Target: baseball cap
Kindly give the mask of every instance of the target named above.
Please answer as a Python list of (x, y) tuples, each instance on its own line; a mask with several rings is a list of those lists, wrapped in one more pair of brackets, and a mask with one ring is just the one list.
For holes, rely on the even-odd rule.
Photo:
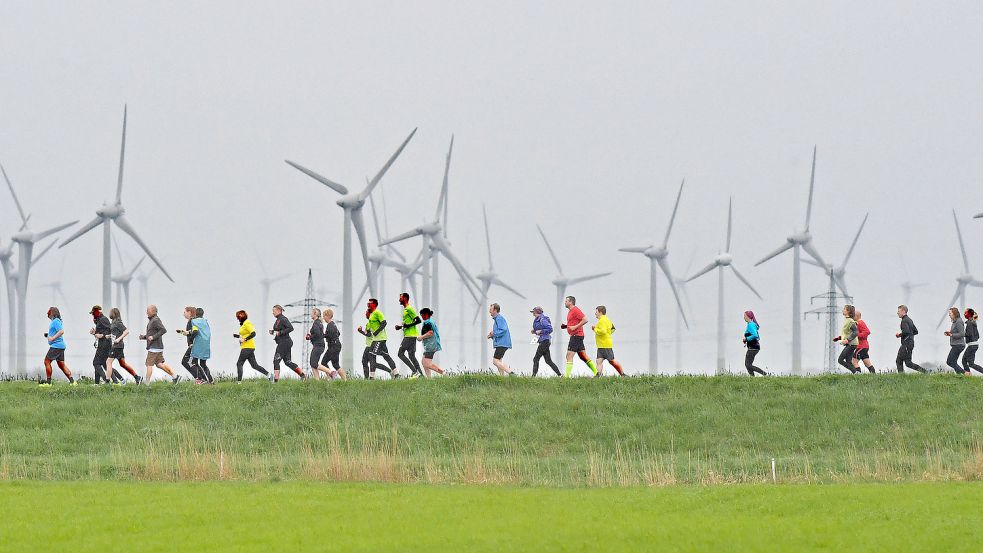
[(541, 314), (544, 312), (543, 308), (539, 306), (536, 306), (532, 308), (530, 312), (534, 314)]
[(94, 305), (91, 309), (89, 313), (89, 314), (93, 314), (97, 311), (102, 311), (102, 307), (99, 305)]

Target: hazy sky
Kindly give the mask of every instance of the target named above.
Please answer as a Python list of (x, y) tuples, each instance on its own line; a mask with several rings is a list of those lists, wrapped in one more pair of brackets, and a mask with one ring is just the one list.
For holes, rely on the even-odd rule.
[[(474, 273), (486, 268), (480, 204), (489, 208), (496, 270), (529, 299), (496, 292), (518, 346), (508, 359), (519, 368), (529, 367), (528, 309), (537, 302), (553, 312), (555, 270), (534, 228), (538, 222), (551, 237), (569, 276), (610, 269), (614, 276), (570, 289), (586, 308), (603, 302), (619, 330), (614, 339), (619, 359), (633, 372), (647, 364), (648, 266), (644, 257), (617, 252), (617, 248), (662, 241), (678, 182), (687, 179), (668, 259), (678, 276), (701, 267), (723, 246), (728, 195), (735, 199), (735, 261), (766, 298), (760, 302), (734, 280), (728, 279), (729, 359), (740, 370), (744, 308), (759, 313), (765, 350), (757, 360), (775, 370), (789, 366), (791, 254), (756, 268), (752, 265), (803, 224), (812, 147), (819, 147), (813, 232), (820, 253), (839, 263), (866, 211), (871, 218), (848, 269), (847, 281), (872, 330), (872, 357), (878, 366), (893, 364), (903, 254), (913, 280), (932, 283), (914, 293), (911, 312), (921, 330), (916, 358), (942, 353), (947, 342), (935, 329), (962, 269), (950, 210), (957, 209), (972, 266), (983, 278), (982, 221), (970, 217), (983, 209), (979, 52), (983, 51), (983, 9), (978, 2), (652, 2), (643, 3), (281, 2), (259, 3), (38, 2), (0, 4), (0, 156), (37, 231), (73, 218), (85, 222), (114, 194), (123, 104), (130, 105), (124, 198), (130, 220), (175, 277), (173, 285), (156, 276), (150, 290), (169, 329), (178, 326), (184, 304), (204, 305), (214, 326), (215, 368), (234, 370), (233, 312), (243, 306), (261, 322), (258, 251), (273, 273), (290, 272), (292, 277), (274, 288), (271, 303), (301, 298), (308, 265), (320, 286), (340, 291), (341, 212), (333, 192), (283, 163), (287, 157), (354, 188), (375, 172), (412, 128), (420, 130), (384, 180), (393, 235), (433, 217), (449, 135), (457, 135), (451, 172), (450, 239)], [(101, 236), (95, 231), (37, 264), (28, 305), (29, 358), (41, 360), (49, 292), (36, 286), (56, 278), (63, 261), (71, 362), (89, 370), (88, 307), (100, 300)], [(686, 371), (712, 370), (715, 358), (716, 280), (708, 277), (691, 283), (691, 328), (681, 340)], [(445, 336), (443, 362), (454, 366), (463, 347), (470, 365), (475, 363), (480, 333), (458, 319), (458, 285), (446, 278), (439, 318)], [(674, 305), (664, 280), (660, 283), (661, 359), (665, 370), (675, 366)], [(804, 365), (821, 365), (825, 324), (811, 319), (804, 324)], [(17, 227), (16, 210), (2, 191), (0, 238), (5, 243)], [(803, 267), (803, 296), (823, 293), (827, 281), (821, 271)], [(391, 276), (382, 308), (394, 316), (397, 281)], [(169, 335), (167, 355), (175, 363), (184, 349), (177, 335)], [(273, 345), (264, 339), (257, 354), (268, 363)], [(420, 247), (416, 239), (400, 246), (409, 257)], [(129, 256), (138, 255), (134, 242), (119, 236)], [(971, 306), (983, 296), (971, 290)]]

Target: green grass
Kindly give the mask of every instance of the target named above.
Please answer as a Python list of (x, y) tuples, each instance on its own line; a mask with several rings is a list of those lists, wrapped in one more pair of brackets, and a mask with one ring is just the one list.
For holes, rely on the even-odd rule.
[(703, 487), (588, 489), (309, 483), (187, 483), (36, 482), (0, 484), (0, 551), (277, 551), (330, 550), (429, 551), (791, 551), (978, 551), (983, 531), (976, 509), (983, 499), (983, 483), (799, 486), (748, 485)]
[(771, 482), (770, 459), (776, 458), (780, 482), (970, 480), (983, 477), (982, 421), (983, 379), (916, 375), (864, 375), (809, 378), (683, 377), (563, 380), (466, 376), (422, 381), (282, 382), (274, 386), (264, 381), (208, 386), (156, 384), (149, 387), (99, 388), (89, 385), (40, 389), (26, 382), (0, 383), (0, 479), (189, 480), (320, 480), (511, 484), (541, 486), (611, 486)]

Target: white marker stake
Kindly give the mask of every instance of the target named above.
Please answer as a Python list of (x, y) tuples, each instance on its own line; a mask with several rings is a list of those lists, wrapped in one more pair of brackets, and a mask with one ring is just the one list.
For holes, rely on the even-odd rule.
[(771, 467), (772, 473), (773, 483), (777, 483), (776, 468), (776, 463), (775, 458), (771, 458)]

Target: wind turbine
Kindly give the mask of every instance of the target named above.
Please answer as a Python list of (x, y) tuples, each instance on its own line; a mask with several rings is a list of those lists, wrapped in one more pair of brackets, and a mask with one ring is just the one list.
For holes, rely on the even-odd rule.
[[(955, 210), (952, 211), (953, 218), (958, 238), (961, 254), (962, 255), (964, 272), (956, 278), (957, 285), (955, 293), (948, 305), (953, 306), (958, 298), (960, 301), (959, 308), (966, 307), (966, 288), (971, 286), (974, 287), (983, 287), (983, 281), (976, 280), (971, 273), (968, 262), (968, 258), (964, 244), (963, 239)], [(947, 315), (943, 315), (936, 328), (940, 328)]]
[(40, 286), (44, 288), (50, 289), (52, 293), (52, 305), (58, 305), (59, 298), (64, 305), (68, 305), (68, 301), (63, 292), (62, 285), (62, 279), (64, 274), (65, 258), (63, 257), (60, 271), (57, 279)]
[[(348, 188), (289, 160), (284, 160), (291, 166), (342, 195), (336, 202), (344, 211), (343, 274), (343, 302), (342, 311), (345, 317), (350, 316), (353, 311), (352, 246), (352, 229), (354, 228), (358, 238), (366, 273), (369, 274), (368, 248), (362, 212), (365, 202), (373, 190), (418, 130), (414, 129), (379, 171), (370, 181), (367, 187), (358, 193), (349, 192)], [(354, 327), (350, 326), (342, 332), (343, 342), (343, 367), (353, 367), (353, 352), (354, 345), (352, 331)], [(374, 284), (370, 284), (370, 289), (374, 295)]]
[(148, 270), (142, 271), (135, 277), (139, 284), (138, 301), (139, 304), (145, 306), (149, 304), (149, 288), (148, 286), (149, 280), (159, 268), (159, 267), (155, 265)]
[(725, 269), (729, 268), (733, 272), (734, 276), (750, 289), (761, 300), (763, 298), (743, 275), (739, 272), (734, 264), (733, 257), (731, 253), (732, 233), (732, 200), (728, 202), (728, 217), (726, 241), (726, 246), (724, 252), (719, 254), (711, 263), (686, 280), (689, 282), (717, 268), (718, 278), (718, 304), (717, 345), (717, 373), (722, 374), (726, 367), (726, 345), (724, 328), (725, 312), (725, 296), (724, 279)]
[(134, 240), (146, 254), (160, 269), (163, 274), (173, 283), (173, 280), (165, 268), (140, 237), (125, 216), (126, 211), (122, 203), (123, 175), (125, 152), (127, 117), (127, 108), (124, 106), (124, 113), (119, 166), (115, 203), (109, 206), (105, 205), (96, 210), (96, 217), (85, 225), (60, 244), (60, 249), (100, 225), (103, 227), (103, 276), (102, 289), (103, 305), (108, 305), (111, 299), (112, 268), (110, 235), (111, 237), (111, 222)]
[(814, 148), (806, 217), (804, 231), (793, 234), (786, 238), (786, 243), (759, 261), (754, 266), (758, 266), (788, 250), (793, 249), (792, 347), (792, 374), (801, 374), (802, 369), (801, 336), (801, 322), (802, 318), (801, 301), (801, 251), (803, 250), (809, 255), (821, 266), (827, 265), (812, 243), (812, 236), (809, 231), (815, 182), (816, 148)]
[(910, 276), (903, 254), (900, 254), (901, 261), (906, 280), (901, 285), (903, 293), (903, 301), (904, 305), (910, 305), (912, 290), (929, 285), (923, 282), (915, 283), (911, 281)]
[[(803, 262), (821, 268), (831, 280), (833, 285), (841, 291), (844, 296), (849, 296), (846, 285), (845, 278), (846, 266), (853, 252), (870, 214), (866, 213), (864, 218), (846, 255), (842, 263), (839, 267), (835, 267), (831, 264), (821, 265), (810, 259), (804, 259)], [(831, 284), (830, 292), (835, 292)]]
[[(677, 370), (682, 369), (682, 348), (683, 338), (682, 325), (683, 321), (682, 312), (677, 310), (675, 321), (675, 334), (676, 338), (675, 351), (675, 366)], [(675, 283), (686, 305), (686, 311), (693, 313), (693, 309), (690, 297), (688, 291), (688, 285), (685, 278), (676, 278)], [(688, 274), (691, 272), (696, 253), (694, 249), (684, 274)]]
[[(370, 272), (367, 276), (366, 281), (356, 299), (356, 303), (360, 302), (370, 287), (370, 280), (374, 279), (379, 296), (385, 301), (387, 297), (385, 290), (385, 276), (382, 269), (388, 267), (393, 269), (400, 274), (400, 282), (403, 290), (409, 289), (414, 301), (418, 301), (416, 286), (416, 270), (410, 265), (406, 263), (406, 258), (392, 245), (380, 246), (369, 254), (369, 262)], [(378, 243), (382, 242), (383, 238), (380, 227), (373, 196), (370, 196), (370, 204)], [(417, 267), (418, 259), (412, 264)]]
[(560, 321), (565, 321), (565, 317), (561, 315), (561, 311), (568, 287), (580, 283), (601, 278), (613, 273), (607, 272), (571, 278), (565, 275), (559, 261), (544, 232), (541, 227), (537, 224), (537, 229), (543, 240), (553, 260), (557, 270), (557, 276), (551, 281), (556, 289), (556, 309), (553, 314), (554, 326), (554, 333), (552, 346), (554, 350), (553, 357), (558, 360), (563, 359), (560, 355), (561, 337), (566, 332), (560, 329)]
[(77, 220), (50, 228), (39, 233), (33, 233), (27, 228), (28, 218), (24, 212), (11, 182), (1, 164), (0, 169), (11, 193), (22, 221), (22, 230), (13, 236), (12, 241), (18, 245), (18, 263), (16, 272), (12, 275), (17, 287), (17, 314), (16, 323), (17, 329), (16, 358), (14, 370), (21, 371), (26, 371), (27, 367), (26, 354), (26, 302), (30, 272), (33, 263), (51, 249), (50, 246), (35, 258), (33, 251), (34, 245), (45, 238), (78, 223)]
[(272, 306), (269, 302), (270, 290), (272, 285), (278, 282), (282, 281), (290, 276), (289, 274), (282, 274), (271, 278), (268, 273), (261, 257), (257, 253), (257, 259), (259, 263), (263, 277), (259, 282), (262, 292), (261, 306), (263, 315), (261, 321), (262, 327), (265, 331), (270, 329), (267, 313), (271, 310)]
[(0, 251), (0, 266), (3, 272), (7, 298), (8, 322), (8, 356), (7, 365), (8, 369), (12, 368), (15, 364), (16, 338), (15, 332), (16, 312), (16, 281), (14, 277), (14, 271), (12, 259), (13, 255), (13, 244), (12, 240), (7, 246)]
[[(490, 235), (485, 207), (484, 204), (482, 207), (488, 257), (488, 269), (482, 273), (476, 275), (476, 279), (481, 283), (480, 290), (481, 300), (478, 304), (475, 318), (481, 316), (484, 307), (488, 300), (488, 293), (492, 285), (500, 287), (524, 299), (524, 295), (500, 279), (494, 268), (490, 242)], [(481, 362), (485, 364), (487, 357), (487, 340), (481, 339)], [(489, 316), (482, 316), (482, 338), (488, 334), (488, 327)]]
[(667, 279), (676, 301), (681, 316), (685, 325), (689, 328), (682, 302), (668, 263), (668, 242), (678, 209), (685, 182), (684, 178), (680, 185), (676, 200), (663, 243), (659, 246), (652, 245), (637, 247), (622, 248), (618, 251), (643, 254), (649, 259), (650, 273), (649, 332), (649, 367), (650, 374), (657, 374), (658, 368), (658, 355), (657, 298), (657, 274), (660, 269)]
[(123, 308), (123, 310), (129, 322), (131, 314), (130, 305), (130, 284), (133, 279), (136, 272), (146, 258), (144, 255), (129, 271), (123, 270), (124, 263), (118, 243), (115, 243), (122, 272), (112, 277), (112, 281), (116, 286), (116, 307)]

